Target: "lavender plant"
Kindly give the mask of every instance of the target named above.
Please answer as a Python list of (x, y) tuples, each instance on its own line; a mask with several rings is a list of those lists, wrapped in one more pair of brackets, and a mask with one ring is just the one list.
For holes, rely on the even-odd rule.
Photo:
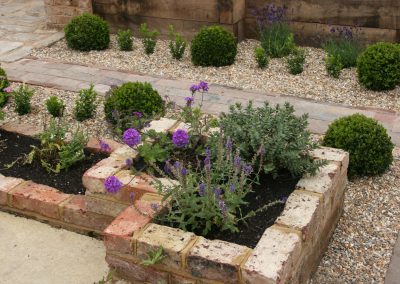
[(289, 70), (292, 75), (296, 75), (302, 73), (304, 69), (305, 58), (305, 56), (306, 58), (304, 49), (296, 48), (293, 51), (289, 56), (287, 59), (287, 65)]
[(267, 56), (265, 51), (264, 48), (260, 47), (256, 47), (254, 50), (254, 54), (257, 64), (260, 69), (264, 69), (268, 66), (269, 62), (268, 56)]
[(24, 84), (23, 83), (16, 91), (15, 89), (13, 93), (15, 104), (15, 109), (17, 113), (21, 116), (30, 113), (32, 108), (31, 103), (31, 99), (34, 94), (34, 91)]

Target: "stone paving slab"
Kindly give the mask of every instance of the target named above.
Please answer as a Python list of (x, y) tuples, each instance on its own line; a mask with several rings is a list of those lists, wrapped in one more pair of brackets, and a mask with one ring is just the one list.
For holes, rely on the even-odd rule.
[(400, 234), (396, 243), (388, 270), (386, 274), (385, 280), (385, 284), (398, 284), (400, 281)]
[[(155, 76), (143, 75), (115, 70), (109, 70), (92, 66), (87, 66), (43, 60), (36, 60), (32, 58), (26, 58), (15, 62), (3, 64), (11, 80), (72, 91), (77, 91), (93, 83), (100, 94), (104, 95), (111, 86), (120, 84), (129, 81), (147, 81), (152, 83), (162, 96), (168, 96), (179, 104), (184, 104), (184, 97), (189, 95), (188, 89), (193, 82), (186, 80), (171, 80)], [(355, 108), (342, 105), (317, 102), (299, 98), (262, 92), (242, 90), (224, 86), (211, 84), (209, 93), (204, 96), (204, 111), (216, 114), (227, 111), (229, 105), (238, 102), (245, 104), (249, 99), (253, 100), (256, 106), (260, 106), (266, 101), (274, 105), (289, 102), (294, 106), (298, 115), (309, 112), (309, 128), (312, 132), (322, 134), (326, 131), (332, 121), (340, 117), (358, 113), (377, 119), (385, 126), (396, 145), (400, 145), (400, 114), (393, 112), (369, 108)]]

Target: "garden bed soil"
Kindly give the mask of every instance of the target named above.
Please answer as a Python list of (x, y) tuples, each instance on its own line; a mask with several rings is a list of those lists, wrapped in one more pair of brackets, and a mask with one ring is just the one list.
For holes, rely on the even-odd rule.
[(70, 168), (68, 171), (63, 171), (57, 174), (47, 172), (41, 165), (39, 161), (35, 160), (31, 165), (23, 165), (23, 161), (21, 160), (16, 163), (11, 167), (6, 167), (27, 154), (32, 150), (31, 145), (39, 146), (41, 142), (33, 138), (28, 137), (5, 131), (0, 129), (0, 174), (29, 180), (55, 188), (67, 194), (85, 194), (85, 189), (82, 183), (82, 176), (84, 172), (98, 162), (106, 157), (104, 154), (95, 154), (86, 152), (86, 159)]
[[(275, 220), (280, 216), (285, 206), (283, 202), (270, 207), (266, 210), (260, 212), (256, 215), (239, 224), (238, 228), (240, 232), (234, 233), (227, 231), (221, 231), (214, 227), (211, 232), (205, 237), (209, 239), (217, 239), (242, 245), (252, 248), (255, 248), (266, 229), (274, 224)], [(278, 178), (273, 179), (271, 175), (261, 175), (259, 184), (253, 186), (253, 191), (246, 196), (245, 200), (248, 204), (241, 208), (243, 216), (264, 206), (264, 205), (277, 200), (286, 200), (289, 195), (294, 191), (296, 185), (300, 178), (293, 178), (289, 173), (281, 173)], [(201, 235), (201, 231), (194, 231), (194, 234)], [(162, 224), (164, 225), (177, 227), (175, 224)]]

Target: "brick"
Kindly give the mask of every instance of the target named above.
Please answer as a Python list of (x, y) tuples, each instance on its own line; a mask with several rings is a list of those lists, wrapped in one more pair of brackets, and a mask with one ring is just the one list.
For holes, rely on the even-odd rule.
[(123, 211), (126, 206), (113, 202), (105, 200), (93, 198), (94, 197), (76, 195), (74, 196), (64, 204), (61, 205), (61, 211), (62, 213), (61, 220), (69, 224), (72, 224), (84, 227), (93, 230), (102, 232), (114, 219), (116, 215)]
[(301, 231), (303, 241), (311, 239), (315, 236), (318, 229), (319, 224), (322, 217), (322, 213), (320, 209), (320, 197), (295, 190), (289, 197), (287, 201), (283, 212), (277, 219), (275, 223), (279, 225)]
[(8, 177), (1, 175), (0, 176), (0, 205), (7, 205), (7, 195), (10, 190), (14, 188), (25, 180), (17, 178), (12, 177)]
[(239, 270), (241, 264), (250, 251), (247, 247), (219, 240), (210, 240), (200, 237), (190, 251), (187, 258), (187, 269), (194, 277), (203, 278), (209, 280), (223, 281), (225, 283), (237, 283), (239, 280)]
[[(136, 200), (140, 199), (144, 194), (149, 193), (157, 193), (156, 189), (150, 184), (152, 179), (146, 175), (136, 175), (132, 174), (130, 170), (122, 170), (116, 174), (116, 177), (122, 182), (124, 186), (118, 193), (114, 194), (110, 194), (113, 198), (125, 203), (129, 203), (130, 204)], [(134, 200), (131, 198), (133, 193)]]
[(150, 126), (143, 129), (144, 132), (146, 132), (150, 130), (154, 130), (157, 132), (159, 132), (168, 133), (169, 129), (173, 128), (178, 122), (177, 120), (165, 118), (162, 118), (158, 120), (154, 120), (150, 122)]
[(242, 267), (242, 272), (243, 282), (247, 284), (283, 283), (292, 283), (290, 280), (291, 272), (299, 261), (301, 250), (301, 240), (298, 234), (278, 229), (274, 226), (272, 226), (265, 231), (262, 237), (250, 256)]
[[(88, 142), (86, 146), (86, 149), (91, 152), (96, 153), (101, 153), (110, 154), (109, 152), (105, 152), (101, 150), (99, 138), (90, 137)], [(123, 145), (110, 139), (100, 139), (110, 146), (112, 152), (123, 146)]]
[(22, 210), (31, 211), (50, 218), (59, 219), (59, 214), (58, 205), (62, 202), (67, 199), (69, 195), (63, 193), (53, 188), (43, 185), (29, 181), (19, 185), (12, 193), (12, 207)]
[(138, 152), (130, 147), (126, 145), (123, 145), (111, 153), (111, 157), (118, 159), (125, 160), (130, 159), (134, 160), (138, 156)]
[(102, 160), (95, 165), (84, 173), (82, 180), (84, 185), (86, 189), (89, 194), (96, 193), (106, 193), (104, 186), (104, 182), (107, 177), (114, 175), (121, 170), (127, 167), (124, 161), (109, 157), (109, 158)]
[(325, 147), (321, 147), (321, 148), (313, 150), (311, 154), (314, 158), (320, 159), (324, 159), (330, 161), (338, 162), (341, 164), (342, 168), (346, 168), (347, 170), (349, 163), (349, 153), (344, 151), (344, 150), (332, 148)]
[(111, 254), (106, 254), (106, 260), (112, 270), (116, 270), (117, 276), (130, 281), (139, 281), (147, 283), (162, 284), (168, 284), (168, 273), (159, 271), (154, 269), (150, 267), (146, 267), (127, 259), (115, 256)]
[(185, 122), (180, 122), (177, 124), (169, 130), (169, 133), (172, 134), (177, 130), (180, 129), (187, 131), (191, 130), (190, 129), (190, 124), (184, 123)]
[[(139, 212), (152, 218), (159, 212), (164, 209), (161, 208), (162, 204), (162, 199), (163, 197), (157, 194), (149, 193), (145, 193), (140, 199), (135, 201), (134, 205)], [(156, 212), (152, 207), (153, 204), (156, 204), (159, 209), (158, 208)]]
[(32, 136), (30, 137), (37, 135), (41, 133), (41, 129), (37, 126), (27, 124), (23, 123), (15, 122), (7, 122), (1, 126), (2, 129), (6, 131), (15, 133), (26, 136)]
[(138, 238), (136, 243), (137, 251), (137, 257), (142, 260), (147, 259), (149, 251), (157, 250), (161, 246), (163, 247), (166, 257), (159, 263), (174, 269), (179, 269), (184, 266), (183, 260), (182, 260), (185, 254), (185, 250), (194, 240), (196, 236), (192, 233), (182, 231), (182, 230), (155, 224), (150, 224), (142, 233)]
[(196, 280), (187, 278), (185, 277), (174, 274), (171, 274), (170, 277), (170, 283), (173, 284), (196, 284)]
[(132, 205), (123, 211), (104, 231), (104, 241), (107, 251), (117, 251), (118, 253), (129, 254), (134, 254), (132, 244), (132, 238), (135, 232), (139, 232), (143, 228), (150, 222), (151, 218), (144, 215), (140, 213)]

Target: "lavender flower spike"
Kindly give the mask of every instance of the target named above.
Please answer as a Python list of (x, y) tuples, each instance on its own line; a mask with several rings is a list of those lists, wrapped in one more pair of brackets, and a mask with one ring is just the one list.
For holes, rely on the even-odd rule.
[(100, 148), (102, 152), (110, 153), (112, 150), (110, 146), (105, 141), (101, 140), (99, 142)]

